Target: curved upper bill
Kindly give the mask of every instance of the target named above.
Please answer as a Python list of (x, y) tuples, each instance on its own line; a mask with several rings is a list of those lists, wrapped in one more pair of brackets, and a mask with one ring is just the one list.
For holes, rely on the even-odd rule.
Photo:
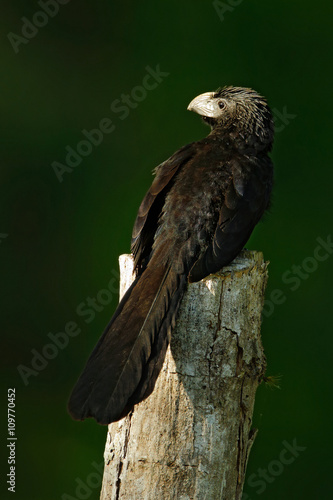
[(200, 115), (213, 118), (216, 117), (217, 111), (216, 106), (216, 102), (214, 98), (214, 92), (207, 92), (199, 95), (190, 102), (187, 109), (190, 111), (194, 111)]

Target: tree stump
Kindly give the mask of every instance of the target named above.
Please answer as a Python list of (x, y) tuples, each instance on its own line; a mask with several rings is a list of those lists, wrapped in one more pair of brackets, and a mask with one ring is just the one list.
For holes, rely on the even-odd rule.
[[(231, 264), (215, 275), (211, 275), (198, 283), (190, 284), (182, 302), (163, 367), (151, 396), (135, 407), (127, 417), (109, 426), (104, 457), (105, 465), (101, 496), (101, 500), (193, 500), (235, 500), (241, 499), (248, 457), (257, 431), (251, 427), (256, 390), (263, 377), (266, 364), (260, 335), (261, 315), (267, 278), (267, 266), (260, 252), (244, 251)], [(133, 264), (131, 256), (123, 254), (120, 258), (121, 272), (121, 293), (131, 284)]]

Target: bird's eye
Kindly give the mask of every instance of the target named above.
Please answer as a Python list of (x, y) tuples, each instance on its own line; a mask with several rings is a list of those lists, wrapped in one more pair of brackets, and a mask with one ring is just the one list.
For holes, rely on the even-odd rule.
[(225, 107), (225, 103), (223, 101), (219, 101), (218, 104), (219, 108), (222, 109)]

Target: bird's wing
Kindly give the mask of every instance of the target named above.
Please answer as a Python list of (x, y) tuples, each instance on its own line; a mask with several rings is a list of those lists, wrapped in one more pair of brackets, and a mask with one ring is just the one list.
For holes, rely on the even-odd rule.
[(195, 143), (190, 143), (180, 149), (167, 160), (158, 166), (155, 170), (156, 176), (150, 188), (146, 194), (139, 208), (136, 220), (133, 227), (131, 249), (134, 256), (134, 264), (136, 269), (140, 268), (144, 260), (150, 254), (155, 234), (164, 203), (166, 195), (173, 184), (175, 176), (183, 165), (189, 161), (194, 155), (196, 151)]
[(240, 163), (235, 160), (232, 166), (232, 177), (224, 195), (224, 201), (221, 208), (217, 225), (213, 239), (205, 251), (192, 267), (189, 277), (189, 281), (194, 282), (202, 279), (210, 274), (218, 271), (233, 260), (243, 248), (251, 234), (255, 226), (262, 216), (269, 203), (269, 197), (272, 181), (272, 176), (269, 178), (262, 178), (263, 169), (257, 167), (256, 163), (249, 165), (251, 171), (250, 175), (244, 175), (244, 165), (240, 169)]

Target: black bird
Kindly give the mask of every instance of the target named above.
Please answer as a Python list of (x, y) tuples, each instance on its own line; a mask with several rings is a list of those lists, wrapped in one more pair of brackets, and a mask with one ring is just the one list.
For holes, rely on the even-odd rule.
[(193, 100), (187, 108), (199, 114), (211, 128), (209, 135), (202, 140), (184, 146), (156, 168), (154, 180), (140, 206), (132, 234), (132, 251), (135, 261), (136, 279), (121, 301), (114, 315), (91, 355), (70, 397), (69, 410), (74, 419), (95, 418), (100, 424), (107, 424), (123, 417), (138, 403), (151, 394), (163, 362), (181, 300), (188, 282), (198, 281), (210, 274), (218, 271), (233, 260), (242, 249), (269, 204), (273, 180), (273, 164), (268, 155), (272, 147), (274, 133), (272, 115), (265, 99), (250, 88), (226, 87), (213, 92), (203, 93)]

